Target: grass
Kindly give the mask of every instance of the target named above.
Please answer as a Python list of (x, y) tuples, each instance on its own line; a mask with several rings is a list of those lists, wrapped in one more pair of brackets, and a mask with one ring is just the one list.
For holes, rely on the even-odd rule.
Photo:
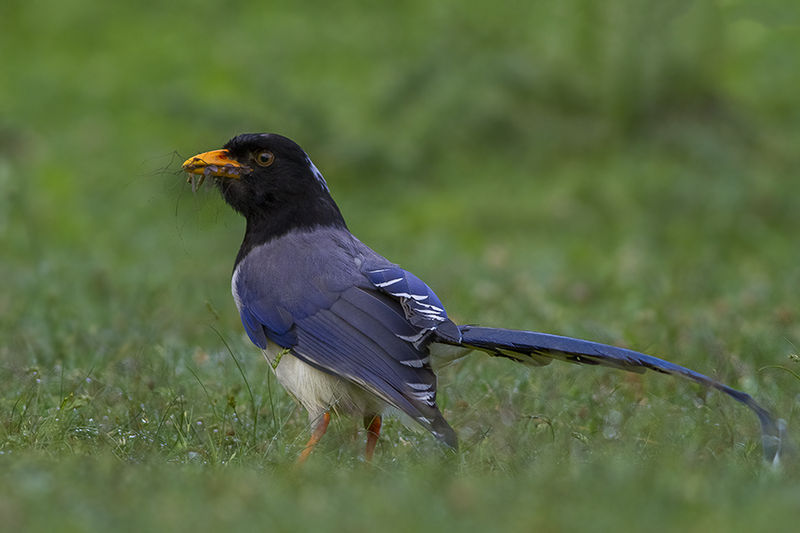
[(10, 530), (109, 530), (327, 529), (600, 530), (631, 528), (706, 530), (791, 529), (797, 518), (798, 464), (791, 444), (780, 472), (766, 468), (760, 458), (756, 417), (727, 398), (659, 375), (637, 375), (559, 364), (533, 370), (478, 356), (448, 367), (440, 375), (440, 402), (463, 443), (458, 454), (447, 454), (428, 436), (388, 420), (372, 467), (360, 461), (364, 436), (352, 421), (338, 419), (304, 469), (292, 466), (308, 435), (305, 415), (278, 385), (243, 333), (227, 284), (243, 225), (211, 189), (192, 195), (177, 168), (184, 157), (219, 146), (236, 132), (268, 130), (288, 134), (303, 145), (326, 176), (353, 232), (380, 252), (414, 271), (434, 287), (456, 321), (541, 330), (628, 346), (681, 363), (751, 393), (788, 422), (788, 441), (797, 443), (800, 256), (798, 194), (798, 13), (793, 3), (697, 2), (674, 3), (573, 1), (487, 8), (481, 4), (408, 2), (401, 8), (328, 3), (141, 6), (10, 2), (4, 9), (0, 59), (9, 74), (0, 87), (0, 357), (0, 527)]

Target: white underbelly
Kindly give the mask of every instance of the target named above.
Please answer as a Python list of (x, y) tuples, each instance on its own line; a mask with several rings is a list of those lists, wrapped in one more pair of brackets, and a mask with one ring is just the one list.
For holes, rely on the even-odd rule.
[(286, 350), (269, 341), (263, 352), (274, 372), (279, 383), (308, 411), (310, 420), (314, 421), (330, 410), (350, 414), (375, 414), (383, 408), (379, 401), (358, 387), (343, 379), (319, 370), (296, 357)]

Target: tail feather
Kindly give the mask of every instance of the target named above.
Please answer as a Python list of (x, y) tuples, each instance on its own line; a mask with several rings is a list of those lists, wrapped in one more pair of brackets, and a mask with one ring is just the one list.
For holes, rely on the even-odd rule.
[(577, 364), (600, 365), (640, 373), (649, 370), (686, 378), (707, 387), (717, 389), (749, 407), (757, 416), (761, 425), (763, 450), (766, 460), (774, 464), (778, 464), (785, 424), (784, 419), (777, 420), (749, 395), (692, 370), (658, 358), (631, 350), (594, 342), (543, 333), (483, 327), (460, 326), (462, 345), (483, 351), (495, 356), (503, 357), (538, 366), (549, 363), (552, 358)]

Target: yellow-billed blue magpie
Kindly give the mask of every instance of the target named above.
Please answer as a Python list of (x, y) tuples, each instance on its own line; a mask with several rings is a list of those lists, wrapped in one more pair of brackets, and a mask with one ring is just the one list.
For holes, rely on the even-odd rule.
[(363, 416), (368, 432), (366, 459), (371, 459), (380, 429), (381, 414), (386, 406), (396, 407), (453, 449), (458, 445), (456, 435), (436, 405), (437, 381), (434, 369), (473, 350), (536, 366), (546, 365), (553, 359), (638, 372), (648, 369), (688, 379), (719, 390), (749, 407), (760, 420), (765, 458), (777, 461), (784, 421), (775, 419), (749, 395), (687, 368), (628, 349), (544, 333), (453, 324), (436, 294), (422, 280), (365, 246), (348, 229), (323, 177), (304, 150), (293, 141), (277, 134), (241, 134), (228, 141), (222, 149), (198, 154), (182, 165), (192, 181), (212, 177), (225, 200), (246, 219), (245, 235), (234, 264), (231, 291), (250, 341), (263, 350), (281, 384), (308, 412), (314, 432), (299, 459), (304, 460), (327, 429), (331, 410)]

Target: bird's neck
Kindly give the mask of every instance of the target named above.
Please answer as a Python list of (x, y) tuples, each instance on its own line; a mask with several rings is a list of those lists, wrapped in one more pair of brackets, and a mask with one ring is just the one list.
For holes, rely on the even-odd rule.
[(338, 208), (333, 200), (329, 198), (320, 198), (311, 205), (306, 204), (291, 208), (287, 206), (273, 211), (262, 211), (246, 216), (246, 225), (245, 234), (236, 259), (235, 266), (254, 248), (279, 238), (293, 231), (312, 229), (316, 227), (330, 227), (347, 229), (346, 224)]

